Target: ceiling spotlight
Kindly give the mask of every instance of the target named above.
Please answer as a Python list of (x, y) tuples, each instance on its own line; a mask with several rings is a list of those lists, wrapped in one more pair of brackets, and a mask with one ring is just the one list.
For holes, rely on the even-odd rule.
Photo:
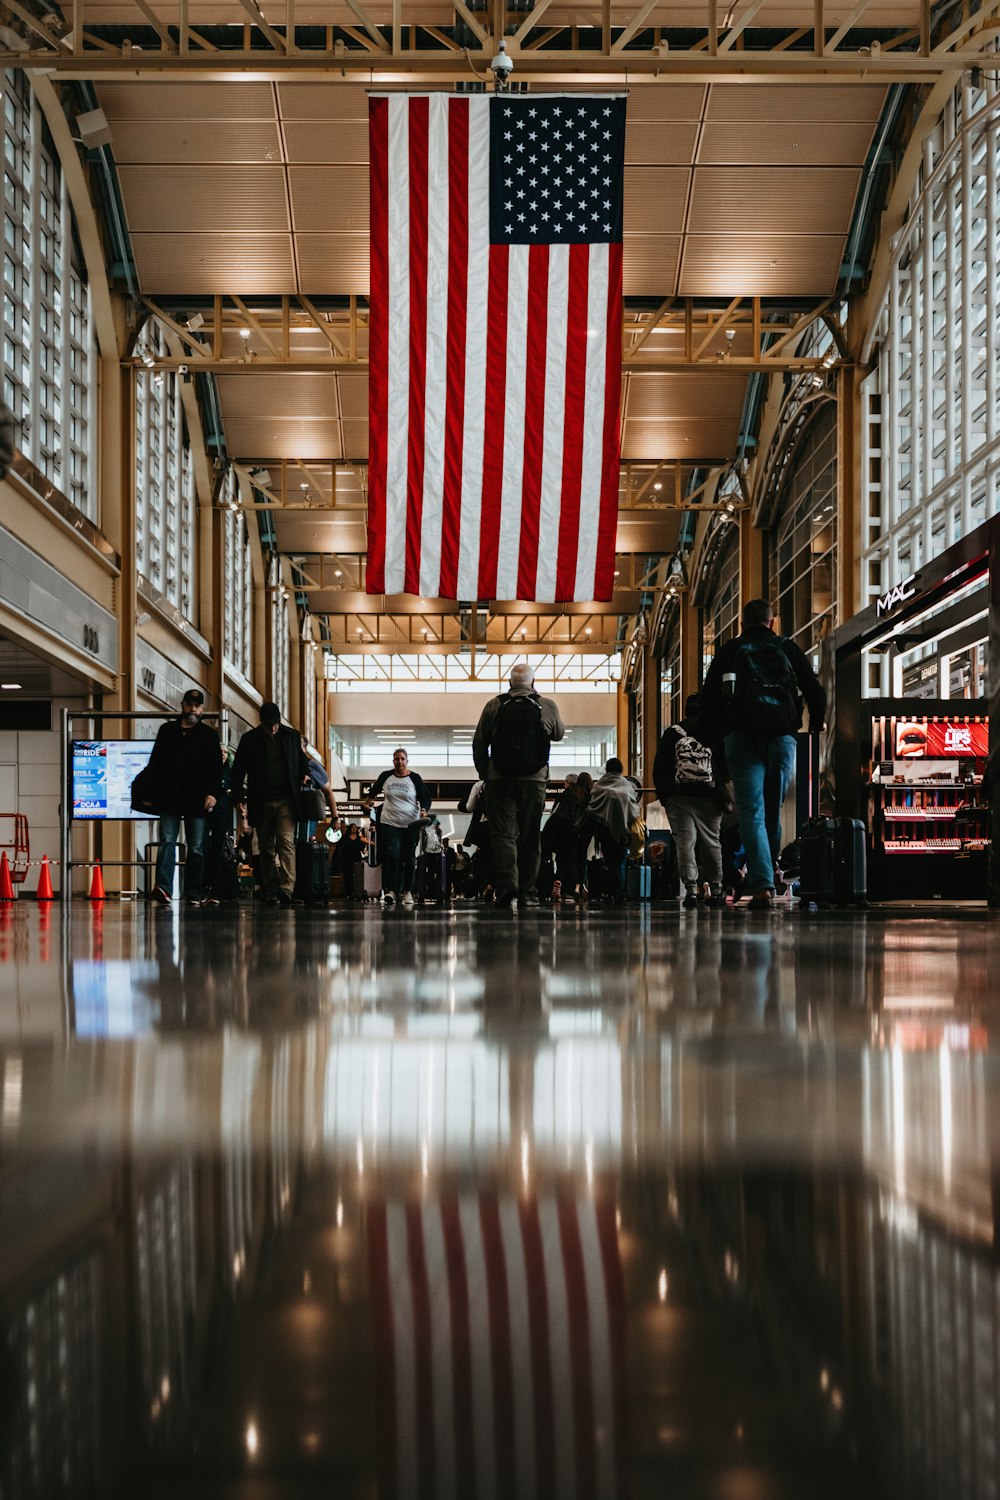
[(657, 492), (661, 491), (663, 487), (662, 482), (657, 481), (652, 485), (653, 490)]
[(20, 690), (22, 689), (22, 684), (15, 682), (4, 682), (0, 684), (0, 689), (9, 691)]
[(337, 579), (342, 577), (342, 570), (336, 569), (334, 575)]
[(310, 487), (308, 482), (302, 482), (299, 486), (300, 490), (304, 493), (308, 492)]
[(242, 327), (239, 331), (239, 335), (242, 340), (248, 341), (251, 335), (251, 329), (248, 327)]
[(103, 109), (97, 109), (77, 115), (77, 127), (79, 131), (81, 143), (88, 149), (93, 149), (110, 143), (114, 139)]
[(204, 316), (199, 312), (195, 312), (187, 321), (185, 325), (188, 331), (195, 332), (204, 326), (205, 322)]
[(584, 633), (586, 638), (590, 638), (592, 634), (592, 631), (591, 627), (586, 627)]
[(356, 632), (359, 638), (363, 636), (364, 632), (362, 627), (358, 627)]

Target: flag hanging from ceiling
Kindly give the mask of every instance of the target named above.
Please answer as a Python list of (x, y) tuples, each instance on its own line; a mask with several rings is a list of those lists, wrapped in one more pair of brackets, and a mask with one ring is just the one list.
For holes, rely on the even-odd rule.
[(562, 1495), (612, 1500), (626, 1491), (621, 1479), (625, 1432), (625, 1304), (613, 1206), (573, 1199), (516, 1200), (486, 1195), (407, 1203), (370, 1204), (367, 1215), (373, 1315), (376, 1334), (383, 1500), (486, 1496), (546, 1500)]
[(443, 94), (374, 96), (370, 101), (371, 220), (368, 593), (405, 592), (443, 598), (560, 601), (608, 600), (612, 593), (619, 479), (622, 287), (622, 198), (626, 99), (621, 96), (456, 96)]

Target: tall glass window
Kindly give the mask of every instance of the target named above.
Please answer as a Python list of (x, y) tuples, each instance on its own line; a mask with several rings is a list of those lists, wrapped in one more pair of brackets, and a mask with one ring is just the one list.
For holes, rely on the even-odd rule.
[(4, 170), (3, 185), (4, 257), (3, 362), (4, 397), (17, 422), (17, 444), (40, 473), (91, 519), (97, 520), (97, 495), (93, 477), (93, 447), (96, 428), (96, 339), (82, 257), (77, 246), (72, 211), (57, 157), (25, 70), (0, 74), (4, 116)]
[(797, 445), (794, 468), (789, 472), (775, 531), (775, 555), (772, 585), (772, 599), (783, 634), (792, 638), (818, 664), (818, 643), (835, 624), (835, 565), (837, 530), (837, 408), (833, 402), (824, 405)]
[(252, 650), (252, 607), (253, 589), (249, 538), (246, 517), (239, 509), (238, 481), (235, 470), (230, 466), (226, 471), (219, 500), (225, 506), (223, 527), (224, 563), (224, 660), (245, 678), (250, 679)]
[(959, 86), (926, 146), (923, 171), (912, 198), (907, 221), (894, 248), (889, 286), (875, 332), (877, 364), (864, 389), (863, 434), (862, 603), (869, 603), (1000, 508), (1000, 342), (996, 335), (996, 314), (1000, 299), (1000, 100), (994, 74), (982, 74), (982, 87)]
[(281, 573), (281, 559), (279, 554), (273, 552), (268, 569), (268, 579), (271, 603), (272, 661), (271, 687), (273, 700), (287, 717), (289, 707), (290, 627), (289, 594)]
[(721, 519), (715, 524), (727, 527), (727, 534), (720, 542), (714, 582), (708, 607), (703, 611), (703, 649), (704, 675), (718, 646), (738, 634), (740, 609), (739, 586), (739, 526)]
[[(195, 535), (196, 501), (193, 460), (181, 401), (179, 376), (143, 369), (136, 372), (136, 430), (137, 558), (139, 574), (148, 584), (195, 624)], [(146, 324), (136, 344), (136, 355), (162, 356), (168, 353), (160, 327), (151, 320)]]

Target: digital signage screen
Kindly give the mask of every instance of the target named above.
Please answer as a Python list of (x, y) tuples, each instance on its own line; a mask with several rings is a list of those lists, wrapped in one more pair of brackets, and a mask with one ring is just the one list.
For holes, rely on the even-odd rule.
[(71, 769), (72, 817), (76, 820), (140, 819), (149, 815), (134, 812), (131, 807), (131, 783), (148, 762), (155, 742), (151, 740), (81, 740), (72, 742)]

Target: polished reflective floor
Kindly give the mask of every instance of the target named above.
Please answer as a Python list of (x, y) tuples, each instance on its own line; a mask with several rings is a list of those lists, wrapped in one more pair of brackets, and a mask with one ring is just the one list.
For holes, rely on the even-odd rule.
[(43, 1497), (595, 1497), (785, 1500), (978, 1500), (1000, 1492), (1000, 1282), (995, 1236), (1000, 1216), (1000, 923), (995, 916), (625, 911), (534, 913), (227, 910), (153, 913), (125, 905), (42, 909), (27, 902), (0, 908), (0, 1497)]

